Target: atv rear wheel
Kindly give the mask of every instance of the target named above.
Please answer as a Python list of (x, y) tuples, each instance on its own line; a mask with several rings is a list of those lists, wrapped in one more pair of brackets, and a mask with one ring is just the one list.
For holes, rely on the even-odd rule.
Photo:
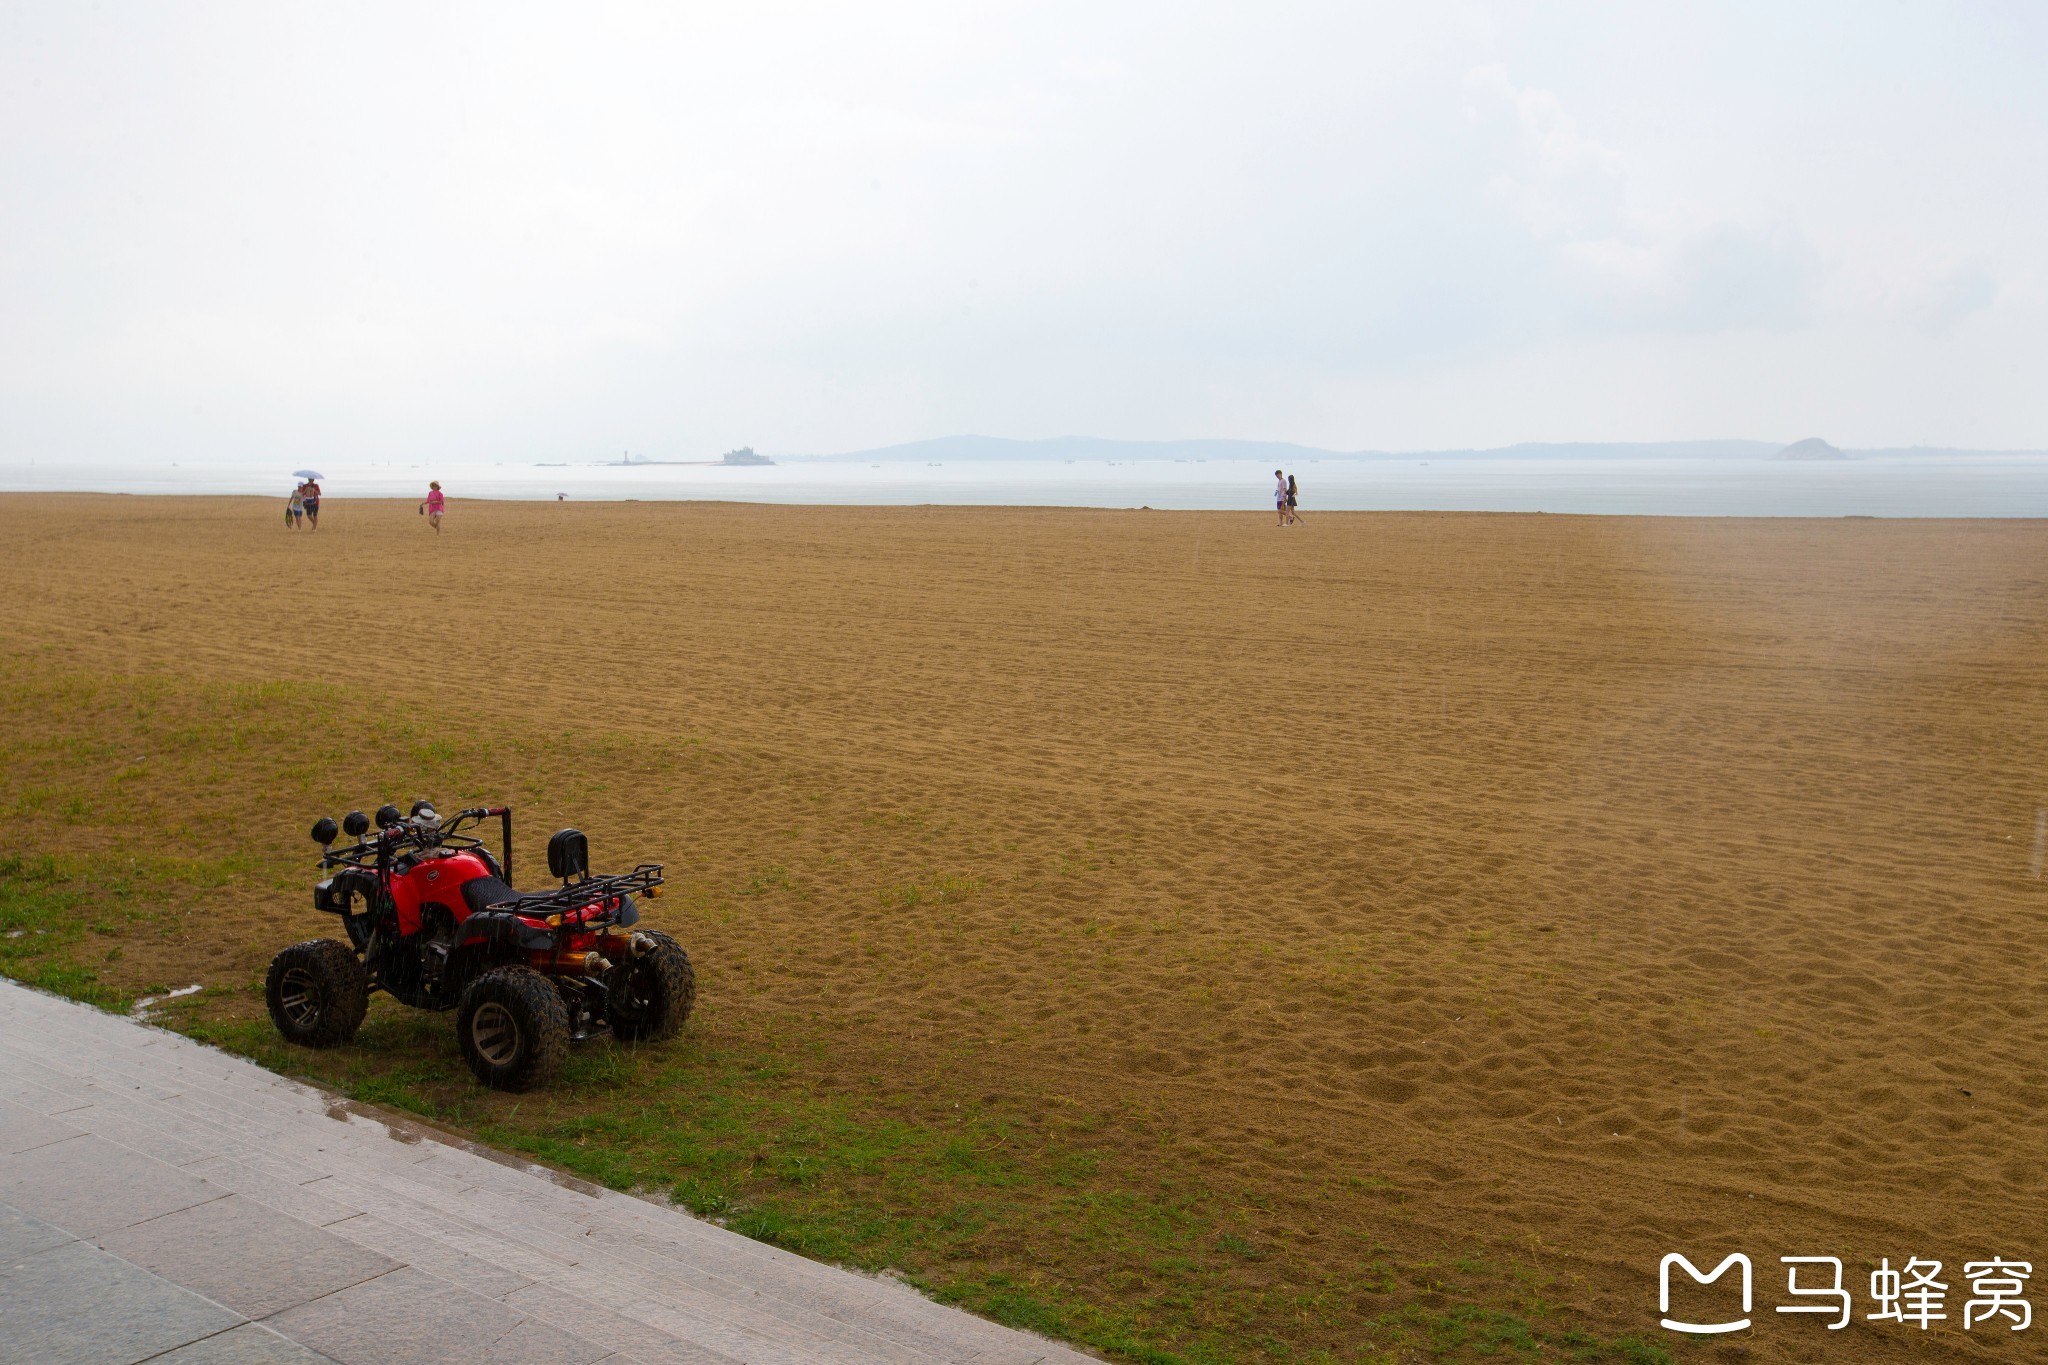
[(355, 1036), (367, 1010), (368, 983), (366, 974), (349, 945), (333, 940), (311, 940), (288, 947), (274, 958), (266, 979), (266, 1002), (275, 1026), (287, 1042), (317, 1048), (328, 1048), (347, 1043)]
[(500, 967), (476, 977), (463, 992), (457, 1010), (456, 1029), (462, 1053), (479, 1081), (494, 1089), (521, 1092), (546, 1084), (558, 1073), (566, 1059), (569, 1040), (568, 1010), (554, 984), (540, 973), (525, 967)]
[(623, 962), (611, 973), (607, 983), (606, 1013), (615, 1036), (624, 1041), (655, 1041), (670, 1038), (678, 1032), (694, 1007), (694, 971), (684, 950), (671, 936), (658, 931), (639, 931), (638, 935), (654, 941), (653, 949)]

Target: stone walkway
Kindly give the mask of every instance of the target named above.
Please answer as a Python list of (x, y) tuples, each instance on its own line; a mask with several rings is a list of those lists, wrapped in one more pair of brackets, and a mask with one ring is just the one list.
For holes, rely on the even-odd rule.
[(0, 980), (0, 1361), (105, 1365), (313, 1365), (317, 1362), (544, 1362), (548, 1365), (725, 1365), (730, 1362), (986, 1362), (992, 1365), (1087, 1361), (1076, 1352), (927, 1301), (906, 1288), (811, 1262), (662, 1206), (588, 1185), (443, 1135), (384, 1120), (193, 1041)]

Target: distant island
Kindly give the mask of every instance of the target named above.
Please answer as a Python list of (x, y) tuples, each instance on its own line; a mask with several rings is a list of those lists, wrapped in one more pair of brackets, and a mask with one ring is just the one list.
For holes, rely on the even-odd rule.
[(1823, 461), (1844, 460), (1849, 457), (1840, 449), (1817, 436), (1803, 439), (1785, 447), (1773, 456), (1774, 460), (1793, 461)]
[(718, 463), (729, 466), (741, 465), (752, 466), (772, 465), (774, 461), (768, 457), (758, 454), (750, 447), (742, 447), (726, 453)]

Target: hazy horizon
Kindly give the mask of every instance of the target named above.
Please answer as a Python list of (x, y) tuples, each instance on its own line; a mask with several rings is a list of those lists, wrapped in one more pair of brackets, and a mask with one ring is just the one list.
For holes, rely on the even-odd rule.
[[(1458, 511), (1699, 516), (2048, 518), (2048, 454), (1867, 453), (1831, 460), (1777, 460), (1766, 454), (1703, 456), (1545, 453), (1517, 456), (1467, 452), (1358, 456), (1291, 448), (1283, 455), (1206, 447), (1206, 454), (1133, 456), (1124, 450), (1003, 458), (830, 457), (726, 467), (715, 462), (650, 463), (349, 456), (320, 464), (327, 507), (344, 521), (356, 505), (368, 516), (403, 515), (439, 479), (456, 512), (470, 500), (670, 501), (861, 506), (1071, 507), (1249, 511), (1269, 515), (1275, 465), (1298, 477), (1306, 509), (1321, 511)], [(297, 480), (267, 458), (170, 462), (0, 464), (0, 493), (90, 492), (142, 495), (255, 495), (250, 529), (266, 524)], [(397, 500), (398, 508), (370, 509), (376, 499)]]
[[(786, 463), (926, 462), (1021, 463), (1085, 460), (1155, 461), (1300, 459), (1377, 462), (1424, 459), (1600, 460), (1768, 460), (1809, 438), (1787, 441), (1735, 438), (1647, 441), (1520, 441), (1498, 446), (1347, 450), (1249, 438), (1117, 438), (1071, 435), (1031, 439), (957, 433), (870, 448), (824, 451), (782, 451), (733, 446)], [(622, 464), (716, 464), (727, 451), (679, 455), (629, 449), (604, 452), (587, 450), (537, 452), (547, 459), (501, 451), (395, 453), (372, 451), (337, 452), (329, 459), (361, 468), (397, 464), (424, 469), (448, 466), (599, 467)], [(108, 468), (179, 467), (241, 472), (257, 467), (279, 470), (308, 462), (285, 453), (261, 452), (212, 453), (173, 461), (167, 454), (45, 457), (0, 449), (0, 471), (78, 464)], [(1835, 446), (1844, 458), (2014, 458), (2048, 460), (2048, 448), (1986, 448), (1922, 445)], [(0, 476), (0, 492), (19, 486), (54, 487), (41, 481), (24, 485)]]

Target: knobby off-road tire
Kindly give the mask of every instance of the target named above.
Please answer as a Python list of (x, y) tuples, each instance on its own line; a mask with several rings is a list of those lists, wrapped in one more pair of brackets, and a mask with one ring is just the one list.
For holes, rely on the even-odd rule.
[(485, 1086), (520, 1093), (549, 1083), (565, 1064), (570, 1041), (567, 1009), (553, 981), (528, 967), (500, 967), (478, 976), (463, 992), (457, 1010), (456, 1029), (461, 1050), (472, 1071)]
[(287, 1042), (317, 1048), (331, 1048), (351, 1041), (365, 1018), (369, 989), (366, 974), (349, 945), (335, 940), (310, 940), (286, 948), (273, 959), (266, 981), (266, 1003), (276, 1028)]
[(618, 965), (607, 984), (606, 1012), (615, 1037), (628, 1042), (665, 1040), (676, 1035), (693, 1009), (695, 990), (694, 971), (684, 950), (672, 937), (659, 931), (639, 931), (657, 944), (652, 951)]

